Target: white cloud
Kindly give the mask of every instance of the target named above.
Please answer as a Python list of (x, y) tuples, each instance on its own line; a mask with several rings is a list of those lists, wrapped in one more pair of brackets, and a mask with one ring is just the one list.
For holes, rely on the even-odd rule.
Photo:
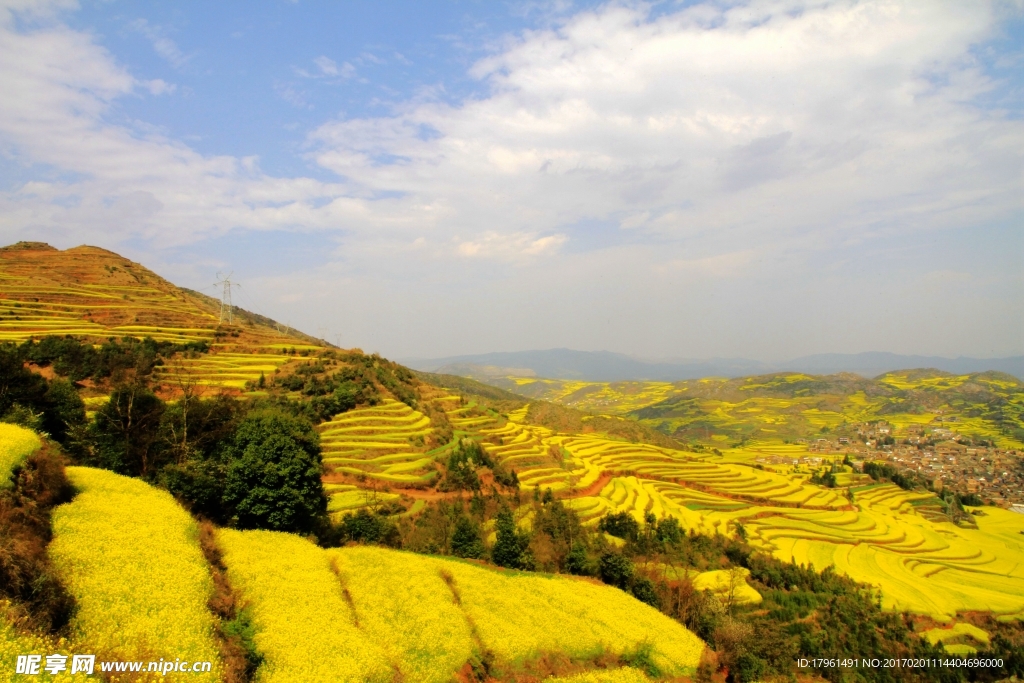
[(170, 84), (160, 79), (154, 79), (144, 83), (152, 95), (161, 95), (166, 93), (171, 94), (175, 92), (178, 87), (174, 84)]
[[(652, 18), (644, 5), (608, 5), (523, 34), (471, 68), (483, 91), (455, 104), (422, 93), (381, 118), (327, 120), (309, 136), (309, 159), (339, 174), (338, 182), (269, 176), (253, 158), (204, 155), (143, 125), (115, 124), (117, 100), (137, 92), (172, 93), (173, 83), (137, 80), (88, 34), (62, 26), (52, 5), (34, 6), (35, 28), (16, 28), (9, 16), (30, 10), (6, 2), (0, 21), (0, 152), (25, 167), (36, 165), (59, 170), (0, 192), (0, 233), (8, 240), (37, 235), (75, 235), (75, 242), (189, 244), (234, 230), (320, 230), (344, 235), (344, 248), (325, 276), (343, 280), (341, 265), (367, 274), (351, 286), (364, 293), (366, 317), (382, 306), (398, 307), (396, 289), (376, 286), (381, 279), (420, 284), (405, 315), (422, 306), (427, 327), (441, 318), (428, 311), (432, 287), (477, 290), (510, 273), (529, 273), (537, 284), (532, 306), (510, 298), (501, 311), (518, 330), (536, 315), (553, 345), (573, 345), (572, 337), (554, 337), (565, 319), (566, 336), (606, 329), (563, 302), (601, 294), (638, 317), (599, 338), (617, 339), (648, 319), (637, 302), (650, 301), (659, 326), (647, 339), (683, 339), (665, 311), (711, 319), (711, 292), (664, 286), (703, 278), (727, 289), (756, 276), (793, 280), (819, 253), (929, 235), (1004, 220), (1020, 211), (1024, 122), (973, 103), (978, 96), (1000, 89), (972, 55), (998, 28), (997, 11), (988, 3), (816, 0), (753, 0), (747, 3), (701, 4)], [(301, 74), (328, 82), (355, 77), (356, 68), (321, 55)], [(189, 59), (163, 32), (144, 22), (137, 26), (166, 60), (180, 67)], [(277, 93), (297, 106), (310, 107), (300, 88), (279, 83)], [(981, 325), (987, 312), (1012, 310), (964, 296)], [(938, 329), (923, 321), (918, 338), (937, 338)], [(731, 296), (767, 297), (764, 291), (729, 290)], [(499, 319), (490, 319), (496, 341), (505, 339)], [(630, 349), (626, 350), (686, 355), (679, 349)], [(826, 287), (801, 283), (795, 291), (822, 292)]]
[(504, 235), (523, 228), (554, 232), (581, 220), (612, 220), (632, 228), (644, 213), (661, 217), (645, 221), (645, 228), (681, 240), (715, 231), (740, 230), (732, 238), (811, 240), (874, 228), (896, 231), (1000, 216), (1020, 205), (1018, 168), (1024, 139), (1021, 123), (969, 105), (971, 98), (993, 87), (971, 57), (970, 48), (993, 33), (993, 13), (987, 4), (810, 2), (758, 2), (721, 8), (705, 4), (651, 20), (642, 7), (611, 6), (577, 15), (555, 30), (528, 33), (504, 51), (475, 65), (471, 72), (491, 86), (491, 94), (453, 106), (435, 102), (414, 103), (394, 117), (330, 122), (313, 134), (317, 161), (371, 190), (407, 192), (408, 202), (385, 208), (398, 212), (415, 205), (444, 203), (446, 223), (463, 232), (481, 224)]
[(567, 238), (564, 234), (548, 235), (540, 238), (535, 234), (514, 233), (510, 234), (502, 234), (494, 232), (488, 232), (473, 240), (459, 242), (457, 250), (460, 255), (467, 257), (485, 257), (513, 261), (528, 257), (538, 256), (555, 252), (566, 242)]
[(152, 25), (145, 19), (140, 18), (131, 22), (131, 27), (136, 31), (144, 35), (151, 43), (155, 52), (162, 58), (176, 68), (183, 66), (193, 57), (182, 52), (175, 42), (164, 34), (162, 27)]
[(0, 24), (0, 103), (0, 145), (7, 155), (24, 165), (37, 164), (60, 170), (59, 180), (39, 178), (0, 193), (0, 232), (7, 240), (37, 236), (47, 229), (57, 234), (75, 234), (78, 240), (109, 244), (134, 237), (163, 244), (188, 243), (238, 227), (259, 230), (296, 226), (313, 227), (337, 224), (358, 202), (339, 200), (343, 188), (303, 178), (273, 178), (252, 170), (239, 158), (204, 156), (142, 124), (134, 129), (106, 122), (114, 101), (143, 88), (151, 92), (170, 92), (171, 85), (137, 81), (88, 35), (55, 23), (26, 32), (16, 30), (9, 22)]
[(313, 63), (317, 68), (315, 72), (311, 72), (307, 69), (299, 68), (294, 69), (295, 73), (303, 78), (316, 79), (336, 79), (340, 81), (348, 80), (354, 76), (356, 72), (356, 68), (349, 62), (344, 62), (340, 65), (334, 60), (328, 57), (321, 55), (313, 60)]

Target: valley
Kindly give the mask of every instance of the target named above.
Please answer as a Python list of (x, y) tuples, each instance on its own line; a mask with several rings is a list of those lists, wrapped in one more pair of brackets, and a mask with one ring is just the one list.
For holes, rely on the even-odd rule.
[(958, 376), (931, 370), (904, 370), (875, 377), (786, 373), (730, 379), (602, 383), (523, 377), (472, 379), (418, 372), (359, 349), (341, 349), (237, 308), (226, 322), (213, 300), (177, 287), (110, 252), (86, 246), (62, 251), (30, 242), (0, 249), (0, 323), (6, 372), (0, 408), (0, 474), (13, 492), (7, 506), (23, 505), (29, 472), (52, 459), (66, 469), (73, 495), (35, 506), (52, 512), (33, 576), (53, 576), (76, 607), (63, 623), (45, 627), (32, 618), (34, 599), (11, 590), (0, 603), (0, 652), (7, 659), (26, 649), (84, 648), (111, 659), (172, 659), (184, 650), (213, 665), (202, 680), (537, 681), (580, 675), (605, 680), (786, 677), (798, 648), (854, 646), (827, 640), (838, 604), (861, 611), (876, 635), (855, 642), (876, 652), (969, 653), (1018, 642), (1024, 617), (1024, 516), (1012, 506), (1024, 502), (1024, 384), (994, 371)]

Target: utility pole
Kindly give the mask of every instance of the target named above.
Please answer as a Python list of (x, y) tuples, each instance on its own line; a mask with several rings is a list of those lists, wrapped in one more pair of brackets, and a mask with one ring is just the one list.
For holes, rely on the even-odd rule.
[(230, 278), (233, 273), (233, 271), (223, 278), (219, 272), (217, 275), (219, 279), (214, 286), (222, 286), (222, 292), (219, 322), (223, 324), (226, 316), (228, 324), (233, 324), (233, 309), (231, 295), (232, 286), (239, 286), (231, 282)]

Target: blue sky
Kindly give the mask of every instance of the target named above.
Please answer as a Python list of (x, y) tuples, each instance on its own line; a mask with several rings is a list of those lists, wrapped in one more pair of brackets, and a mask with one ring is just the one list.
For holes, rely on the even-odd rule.
[(529, 2), (151, 3), (0, 1), (0, 239), (45, 239), (61, 249), (87, 242), (125, 254), (181, 285), (206, 289), (223, 270), (242, 283), (241, 303), (335, 342), (404, 358), (557, 347), (619, 351), (647, 358), (746, 357), (770, 361), (819, 352), (887, 351), (942, 355), (1001, 356), (1024, 353), (1023, 11), (1019, 2), (925, 3), (782, 0), (673, 3)]

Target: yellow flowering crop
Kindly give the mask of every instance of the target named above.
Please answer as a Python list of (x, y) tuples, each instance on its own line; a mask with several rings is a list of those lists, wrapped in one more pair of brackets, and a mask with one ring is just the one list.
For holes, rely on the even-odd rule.
[(214, 586), (198, 543), (198, 526), (168, 493), (137, 480), (94, 468), (68, 467), (68, 477), (79, 492), (72, 502), (58, 507), (53, 514), (54, 539), (49, 550), (52, 562), (78, 603), (73, 623), (75, 653), (96, 654), (98, 659), (211, 661), (214, 669), (206, 674), (169, 674), (165, 679), (154, 673), (152, 680), (217, 681), (221, 668), (214, 636), (214, 618), (206, 606)]
[[(483, 648), (494, 653), (499, 663), (514, 665), (548, 652), (561, 652), (577, 657), (634, 651), (643, 644), (650, 645), (655, 663), (668, 674), (692, 674), (704, 649), (703, 643), (680, 624), (615, 588), (571, 578), (501, 572), (462, 562), (373, 547), (353, 547), (326, 551), (297, 536), (277, 532), (221, 530), (218, 536), (230, 580), (243, 601), (249, 603), (257, 631), (255, 643), (266, 659), (258, 675), (260, 683), (288, 683), (321, 680), (384, 681), (396, 676), (419, 683), (449, 682), (460, 668)], [(607, 679), (609, 683), (635, 683), (636, 677)]]
[(339, 575), (352, 598), (360, 627), (373, 641), (381, 644), (406, 680), (421, 683), (447, 683), (475, 652), (469, 625), (434, 563), (421, 555), (367, 547), (354, 547), (328, 552), (338, 570)]
[(258, 672), (258, 683), (305, 683), (314, 681), (351, 682), (382, 682), (391, 680), (392, 671), (384, 650), (355, 625), (354, 615), (343, 594), (341, 583), (332, 570), (327, 553), (303, 538), (286, 533), (266, 531), (239, 531), (224, 529), (217, 534), (231, 583), (243, 602), (250, 604), (256, 632), (255, 645), (265, 659)]
[(738, 605), (762, 603), (763, 598), (756, 590), (745, 581), (750, 572), (746, 568), (738, 567), (733, 570), (716, 570), (699, 573), (693, 577), (693, 586), (698, 590), (709, 590), (717, 594), (719, 598), (728, 601), (730, 594), (733, 602)]
[(435, 560), (435, 563), (454, 577), (463, 608), (475, 624), (483, 643), (503, 660), (513, 662), (528, 660), (545, 652), (557, 651), (580, 657), (596, 655), (603, 651), (619, 654), (632, 650), (645, 643), (650, 644), (655, 663), (667, 673), (679, 675), (693, 673), (704, 649), (704, 642), (673, 619), (617, 589), (583, 580), (534, 574), (502, 572), (452, 560)]
[(11, 486), (11, 471), (42, 445), (38, 436), (31, 430), (12, 424), (0, 423), (0, 490)]
[(951, 628), (935, 628), (924, 631), (921, 635), (933, 645), (963, 636), (967, 636), (980, 643), (989, 644), (990, 637), (987, 631), (968, 623), (957, 623)]
[(628, 667), (619, 669), (590, 671), (566, 677), (553, 677), (545, 679), (543, 683), (649, 683), (650, 679), (641, 671)]
[[(70, 651), (70, 646), (64, 638), (43, 637), (33, 634), (20, 633), (15, 627), (11, 615), (10, 603), (0, 599), (0, 683), (12, 683), (25, 680), (24, 676), (15, 673), (17, 656), (28, 654), (46, 655), (56, 653), (66, 653)], [(83, 681), (96, 680), (83, 674), (72, 676), (66, 672), (57, 676), (53, 676), (44, 670), (32, 680), (41, 682), (58, 681)]]

